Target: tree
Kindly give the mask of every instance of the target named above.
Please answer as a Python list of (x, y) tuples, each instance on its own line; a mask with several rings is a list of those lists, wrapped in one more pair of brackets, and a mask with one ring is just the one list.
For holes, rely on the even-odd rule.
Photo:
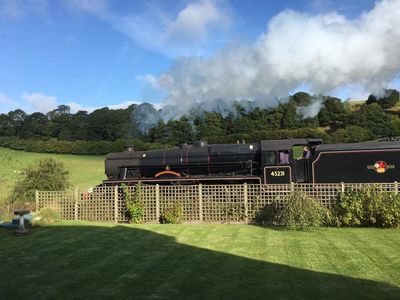
[(320, 111), (318, 115), (319, 125), (323, 127), (325, 126), (338, 127), (342, 126), (347, 120), (348, 112), (347, 114), (346, 108), (342, 101), (338, 98), (328, 96), (324, 98), (324, 107)]
[(290, 102), (281, 106), (284, 108), (284, 112), (283, 116), (281, 120), (281, 128), (284, 129), (294, 129), (298, 128), (297, 116), (296, 111), (296, 107), (294, 103), (295, 102)]
[(399, 93), (397, 90), (391, 89), (389, 90), (385, 90), (385, 96), (379, 99), (378, 104), (378, 105), (384, 109), (390, 108), (394, 106), (395, 106), (399, 99)]
[[(24, 111), (20, 109), (17, 109), (8, 113), (10, 123), (10, 127), (11, 131), (9, 130), (7, 135), (9, 135), (18, 136), (19, 134), (20, 128), (22, 125), (27, 115)], [(14, 134), (9, 134), (12, 133)]]
[(307, 106), (311, 104), (312, 102), (312, 96), (309, 94), (305, 92), (297, 92), (297, 93), (290, 97), (290, 101), (295, 103), (296, 106)]
[(23, 170), (22, 178), (16, 182), (12, 192), (11, 198), (13, 203), (22, 202), (35, 202), (35, 190), (48, 191), (60, 191), (65, 190), (70, 186), (69, 179), (70, 173), (62, 162), (59, 162), (52, 158), (44, 158), (39, 160), (37, 165), (29, 166)]
[(24, 139), (36, 139), (47, 140), (51, 138), (51, 135), (48, 116), (38, 112), (37, 112), (32, 114), (25, 117), (24, 121), (21, 126), (20, 133), (20, 137)]
[(210, 112), (205, 112), (204, 119), (204, 120), (200, 125), (199, 127), (200, 137), (204, 138), (205, 137), (217, 136), (226, 134), (226, 131), (223, 125), (223, 119), (221, 115), (222, 114)]
[(357, 126), (371, 131), (374, 135), (374, 138), (381, 137), (386, 137), (390, 135), (390, 125), (391, 117), (385, 113), (383, 109), (378, 105), (378, 104), (374, 103), (370, 105), (362, 105), (358, 111), (353, 112), (349, 118), (349, 125)]
[(375, 97), (372, 93), (371, 96), (370, 94), (366, 102), (364, 103), (368, 105), (375, 103), (379, 102), (378, 101), (376, 97), (376, 95)]
[(397, 90), (393, 89), (384, 89), (384, 96), (378, 98), (377, 96), (371, 94), (366, 102), (367, 106), (368, 105), (375, 103), (379, 103), (377, 104), (384, 109), (390, 108), (394, 106), (398, 102), (399, 98), (399, 93)]
[(72, 116), (71, 126), (70, 130), (74, 140), (78, 140), (85, 141), (89, 138), (88, 137), (89, 115), (87, 111), (78, 111), (77, 113)]

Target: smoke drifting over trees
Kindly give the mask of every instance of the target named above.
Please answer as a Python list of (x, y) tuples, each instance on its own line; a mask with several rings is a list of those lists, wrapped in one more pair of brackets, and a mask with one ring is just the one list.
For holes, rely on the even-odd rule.
[[(156, 78), (156, 85), (168, 92), (168, 104), (176, 106), (172, 115), (164, 115), (164, 119), (176, 118), (190, 111), (200, 101), (208, 111), (213, 111), (214, 99), (225, 99), (228, 104), (236, 100), (247, 99), (253, 101), (252, 107), (268, 108), (278, 105), (278, 100), (283, 101), (296, 89), (306, 85), (313, 94), (326, 93), (335, 89), (357, 85), (369, 93), (380, 94), (383, 88), (396, 77), (400, 69), (400, 0), (384, 0), (377, 3), (371, 11), (365, 12), (357, 19), (351, 20), (334, 12), (316, 15), (289, 10), (285, 10), (276, 16), (269, 22), (265, 33), (252, 45), (245, 44), (233, 45), (220, 50), (210, 57), (204, 58), (187, 57), (178, 59), (169, 70), (162, 73)], [(315, 112), (306, 116), (316, 116), (320, 104), (312, 104)], [(154, 77), (147, 75), (152, 80), (154, 86)]]

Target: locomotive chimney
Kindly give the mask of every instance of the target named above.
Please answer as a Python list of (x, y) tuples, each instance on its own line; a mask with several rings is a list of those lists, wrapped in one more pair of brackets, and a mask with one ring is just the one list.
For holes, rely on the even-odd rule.
[(133, 152), (134, 150), (134, 146), (132, 145), (128, 145), (126, 146), (125, 147), (125, 152)]

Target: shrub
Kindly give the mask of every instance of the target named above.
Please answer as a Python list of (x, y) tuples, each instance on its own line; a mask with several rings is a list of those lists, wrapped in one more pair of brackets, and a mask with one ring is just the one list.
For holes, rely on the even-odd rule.
[(173, 206), (167, 209), (161, 214), (160, 219), (160, 223), (163, 224), (178, 224), (182, 222), (183, 218), (183, 212), (181, 203), (177, 202), (173, 204)]
[(300, 192), (293, 192), (280, 201), (276, 201), (266, 206), (256, 213), (255, 220), (258, 223), (266, 225), (282, 225), (291, 230), (301, 230), (325, 226), (329, 226), (331, 223), (331, 215), (328, 209), (319, 202), (309, 197), (305, 194)]
[(15, 183), (11, 196), (13, 203), (22, 202), (35, 202), (35, 190), (50, 191), (60, 191), (65, 190), (70, 186), (69, 179), (70, 173), (66, 168), (64, 163), (59, 162), (52, 158), (44, 158), (39, 160), (37, 165), (29, 166), (23, 170), (22, 178)]
[(124, 183), (122, 186), (124, 197), (129, 215), (130, 221), (131, 223), (140, 224), (142, 220), (144, 212), (144, 208), (145, 206), (141, 199), (140, 193), (141, 187), (141, 182), (138, 182), (137, 186), (135, 187), (135, 191), (133, 195), (130, 193), (126, 185)]
[(395, 195), (394, 192), (389, 192), (383, 191), (381, 185), (371, 185), (369, 186), (360, 186), (356, 188), (349, 188), (343, 193), (339, 194), (339, 199), (334, 205), (333, 210), (336, 219), (340, 226), (362, 227), (366, 227), (370, 226), (392, 228), (399, 227), (400, 221), (400, 195)]
[(61, 220), (60, 214), (52, 209), (50, 208), (43, 208), (36, 214), (34, 216), (29, 223), (33, 226), (43, 226), (52, 224)]
[(231, 203), (225, 207), (223, 209), (228, 219), (228, 223), (230, 223), (231, 220), (240, 221), (238, 220), (243, 220), (245, 217), (245, 211), (244, 204), (242, 203)]
[(300, 192), (295, 192), (290, 194), (285, 198), (284, 203), (283, 209), (279, 212), (276, 218), (276, 222), (285, 226), (289, 229), (294, 230), (299, 230), (327, 226), (330, 224), (330, 214), (328, 209), (323, 205), (319, 202), (309, 197), (305, 194)]
[(254, 221), (259, 224), (266, 225), (276, 225), (277, 218), (278, 212), (279, 214), (278, 204), (275, 200), (274, 202), (261, 208), (258, 212), (256, 212)]

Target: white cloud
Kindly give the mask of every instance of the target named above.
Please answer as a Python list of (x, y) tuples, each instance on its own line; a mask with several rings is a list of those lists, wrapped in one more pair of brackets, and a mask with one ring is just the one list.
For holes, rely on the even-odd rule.
[(0, 93), (0, 113), (6, 113), (13, 110), (17, 109), (19, 105), (18, 102), (15, 101), (7, 97), (2, 93)]
[(122, 33), (127, 36), (138, 44), (145, 49), (157, 52), (163, 51), (168, 53), (168, 55), (172, 55), (168, 49), (161, 50), (164, 48), (161, 42), (162, 29), (161, 30), (157, 20), (153, 20), (153, 16), (145, 14), (141, 15), (137, 15), (117, 16), (109, 15), (108, 20), (114, 27), (114, 28)]
[(17, 103), (17, 102), (12, 100), (12, 99), (7, 98), (3, 93), (0, 93), (0, 105), (16, 105)]
[[(76, 113), (81, 110), (84, 111), (92, 112), (95, 110), (102, 108), (103, 107), (86, 107), (80, 104), (74, 102), (70, 102), (66, 104), (71, 108), (71, 113)], [(131, 105), (134, 104), (138, 105), (143, 103), (144, 102), (132, 101), (126, 101), (124, 102), (119, 104), (111, 105), (108, 106), (109, 108), (114, 110), (119, 109), (125, 109)], [(158, 110), (162, 108), (165, 105), (162, 103), (151, 103), (154, 107), (154, 108)]]
[(81, 14), (84, 13), (88, 13), (99, 16), (103, 16), (104, 14), (108, 12), (108, 4), (107, 0), (60, 0), (62, 4), (66, 6), (69, 10), (75, 13)]
[(88, 13), (96, 16), (102, 20), (111, 24), (114, 28), (130, 38), (145, 49), (160, 53), (171, 57), (175, 57), (185, 55), (202, 55), (206, 52), (211, 40), (218, 43), (220, 40), (218, 34), (229, 28), (232, 22), (232, 11), (226, 0), (200, 0), (188, 3), (180, 10), (176, 16), (168, 16), (166, 12), (160, 11), (159, 7), (148, 5), (148, 9), (143, 12), (131, 14), (115, 14), (109, 8), (107, 0), (60, 0), (63, 5), (69, 10), (74, 13), (81, 14)]
[(30, 14), (33, 14), (38, 16), (44, 20), (46, 24), (50, 25), (54, 23), (49, 18), (49, 5), (48, 0), (0, 0), (0, 14), (14, 19), (18, 19)]
[(318, 13), (327, 13), (327, 12), (335, 10), (335, 6), (336, 8), (338, 5), (337, 1), (333, 0), (312, 0), (308, 6), (310, 7), (310, 8)]
[[(59, 104), (56, 97), (43, 94), (44, 93), (37, 93), (29, 94), (25, 91), (21, 96), (23, 101), (18, 102), (8, 98), (2, 93), (0, 93), (0, 113), (7, 113), (16, 109), (21, 109), (30, 114), (36, 112), (40, 112), (45, 114), (52, 110), (56, 108)], [(86, 111), (90, 113), (94, 111), (103, 107), (92, 107), (84, 106), (78, 103), (74, 102), (65, 103), (70, 107), (70, 112), (74, 114), (81, 110)], [(109, 109), (125, 109), (133, 104), (139, 105), (144, 102), (138, 101), (125, 101), (119, 104), (108, 105)], [(163, 103), (151, 103), (157, 110), (161, 109), (165, 104)]]
[(26, 110), (30, 112), (37, 112), (46, 113), (56, 108), (57, 104), (57, 98), (53, 96), (49, 96), (42, 93), (36, 93), (29, 95), (28, 93), (24, 92), (21, 96), (23, 100), (27, 103), (27, 108)]
[(112, 24), (116, 29), (129, 37), (142, 47), (146, 49), (172, 57), (191, 55), (204, 55), (212, 41), (218, 44), (220, 39), (218, 35), (229, 29), (232, 23), (232, 11), (227, 2), (220, 0), (198, 0), (200, 1), (188, 3), (184, 8), (182, 8), (176, 16), (170, 17), (164, 12), (147, 11), (143, 13), (123, 16), (108, 14), (106, 20)]
[(0, 0), (0, 11), (2, 15), (6, 15), (12, 18), (19, 18), (25, 15), (26, 11), (25, 10), (25, 4), (23, 0)]
[(74, 44), (79, 42), (78, 38), (77, 38), (74, 36), (69, 34), (64, 38), (64, 42), (68, 44)]
[(151, 87), (155, 89), (160, 89), (159, 82), (157, 78), (157, 77), (154, 76), (149, 74), (145, 74), (147, 75), (141, 75), (135, 76), (136, 79), (141, 81), (145, 81), (150, 84)]
[(212, 32), (216, 30), (229, 28), (231, 23), (231, 12), (228, 6), (224, 2), (213, 0), (200, 0), (199, 2), (189, 3), (184, 9), (180, 11), (176, 19), (171, 21), (165, 31), (163, 37), (167, 44), (174, 45), (179, 44), (186, 45), (189, 43), (195, 43), (196, 45), (202, 42), (205, 42)]
[(48, 14), (48, 9), (49, 5), (48, 0), (28, 0), (27, 3), (28, 3), (28, 7), (29, 9), (37, 14), (41, 15), (45, 15)]

